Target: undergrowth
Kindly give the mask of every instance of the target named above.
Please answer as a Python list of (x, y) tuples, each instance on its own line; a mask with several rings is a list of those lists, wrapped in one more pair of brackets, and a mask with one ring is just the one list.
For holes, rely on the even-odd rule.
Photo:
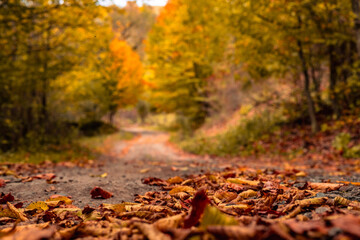
[(134, 137), (132, 133), (120, 131), (114, 131), (112, 128), (109, 132), (110, 127), (105, 127), (106, 131), (90, 130), (91, 134), (81, 134), (82, 136), (75, 137), (70, 141), (67, 140), (58, 144), (45, 144), (47, 145), (34, 144), (22, 147), (18, 149), (5, 152), (0, 152), (0, 162), (21, 163), (32, 163), (37, 164), (46, 161), (56, 162), (71, 161), (85, 161), (94, 159), (101, 153), (101, 149), (104, 148), (107, 139), (111, 138), (111, 142), (123, 140), (129, 140)]
[(269, 112), (265, 111), (264, 112), (256, 115), (251, 118), (242, 120), (237, 126), (230, 129), (223, 133), (210, 137), (206, 136), (202, 134), (196, 135), (192, 138), (188, 138), (183, 141), (177, 141), (178, 145), (186, 151), (196, 154), (204, 155), (206, 154), (220, 156), (224, 156), (245, 155), (253, 151), (253, 143), (258, 140), (268, 138), (271, 133), (279, 129), (279, 125), (283, 122), (283, 118), (277, 113), (270, 114)]

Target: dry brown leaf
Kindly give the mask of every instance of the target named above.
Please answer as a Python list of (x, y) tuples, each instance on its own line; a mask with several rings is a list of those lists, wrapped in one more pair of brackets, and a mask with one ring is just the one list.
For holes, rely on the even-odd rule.
[(245, 227), (241, 226), (207, 226), (207, 231), (212, 234), (218, 239), (240, 239), (245, 240), (254, 238), (256, 234), (256, 230), (254, 226), (249, 226)]
[(101, 188), (97, 186), (93, 188), (90, 193), (91, 194), (91, 198), (98, 198), (107, 199), (112, 197), (113, 195), (113, 194), (109, 192), (104, 190)]
[(173, 188), (169, 193), (171, 195), (175, 195), (177, 193), (181, 192), (185, 192), (191, 194), (195, 193), (195, 189), (189, 186), (177, 186)]
[(150, 240), (171, 240), (171, 237), (168, 235), (163, 233), (154, 226), (150, 224), (140, 223), (135, 223), (134, 225), (139, 228), (144, 235)]
[(236, 193), (222, 190), (217, 191), (214, 195), (214, 197), (215, 197), (221, 201), (222, 202), (229, 202), (233, 200), (237, 197), (237, 194)]
[(308, 184), (310, 188), (317, 190), (330, 191), (338, 190), (342, 185), (343, 187), (343, 184), (327, 183), (311, 183), (309, 182)]
[(176, 176), (171, 178), (170, 178), (166, 181), (170, 184), (179, 184), (183, 182), (184, 180), (184, 179), (178, 176)]
[(165, 231), (169, 229), (174, 228), (182, 227), (182, 225), (184, 221), (185, 213), (183, 213), (169, 217), (161, 219), (160, 219), (154, 223), (154, 226), (161, 231)]
[(307, 207), (313, 205), (321, 205), (325, 203), (329, 199), (326, 197), (322, 197), (318, 198), (313, 198), (300, 200), (296, 200), (295, 203), (296, 204), (301, 206), (302, 207)]
[(231, 183), (240, 184), (255, 186), (258, 186), (260, 182), (261, 181), (254, 181), (248, 180), (241, 178), (228, 178), (227, 181)]

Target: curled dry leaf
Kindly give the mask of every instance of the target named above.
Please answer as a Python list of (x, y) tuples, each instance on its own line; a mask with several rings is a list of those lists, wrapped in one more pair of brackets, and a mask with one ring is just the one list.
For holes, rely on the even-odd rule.
[(195, 189), (189, 186), (177, 186), (173, 188), (169, 193), (171, 195), (175, 195), (177, 193), (182, 192), (186, 192), (191, 194), (195, 193)]
[(166, 181), (170, 184), (179, 184), (183, 182), (184, 180), (184, 179), (178, 176), (176, 176), (171, 178), (170, 178)]
[(96, 186), (96, 187), (93, 188), (90, 193), (92, 198), (98, 198), (107, 199), (113, 196), (113, 194), (109, 192), (104, 190), (101, 188)]
[(258, 186), (260, 182), (261, 181), (256, 181), (248, 180), (241, 178), (228, 178), (227, 181), (231, 183), (240, 184), (254, 186)]
[(256, 196), (257, 194), (257, 192), (253, 190), (249, 189), (249, 190), (243, 192), (239, 194), (236, 200), (238, 201), (252, 197)]
[(8, 207), (15, 216), (21, 221), (28, 221), (28, 218), (19, 210), (13, 205), (9, 202), (7, 202), (7, 205)]
[(236, 193), (222, 190), (217, 191), (214, 195), (217, 199), (221, 200), (221, 202), (229, 202), (235, 199), (238, 195)]
[(185, 214), (183, 213), (181, 214), (180, 214), (165, 218), (161, 219), (160, 219), (154, 223), (154, 226), (161, 231), (165, 231), (170, 229), (175, 228), (181, 227), (184, 221), (184, 218)]
[(322, 197), (320, 198), (314, 198), (299, 200), (295, 201), (295, 204), (300, 205), (302, 207), (308, 207), (312, 205), (321, 205), (325, 203), (329, 199), (326, 197)]
[(150, 224), (142, 223), (135, 223), (134, 225), (139, 228), (144, 235), (150, 240), (171, 240), (170, 236), (168, 235), (163, 233), (154, 226)]
[(308, 183), (308, 186), (313, 189), (317, 190), (330, 191), (338, 190), (342, 185), (343, 187), (343, 184), (327, 183)]
[(142, 179), (142, 181), (144, 184), (159, 186), (167, 186), (168, 184), (167, 182), (161, 179), (154, 177), (148, 177), (150, 178), (146, 178)]

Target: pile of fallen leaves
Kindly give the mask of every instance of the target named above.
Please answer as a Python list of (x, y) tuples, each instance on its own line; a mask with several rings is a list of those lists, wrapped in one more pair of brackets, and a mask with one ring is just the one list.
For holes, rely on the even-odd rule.
[[(10, 194), (1, 194), (0, 224), (4, 227), (0, 232), (1, 239), (73, 239), (77, 238), (126, 239), (148, 239), (152, 240), (173, 239), (360, 239), (360, 203), (350, 197), (344, 198), (345, 193), (358, 190), (360, 184), (351, 182), (332, 183), (326, 182), (316, 183), (306, 181), (306, 173), (294, 170), (279, 171), (275, 170), (256, 170), (248, 168), (228, 169), (224, 172), (204, 174), (187, 178), (175, 177), (165, 180), (152, 177), (143, 179), (144, 184), (160, 186), (163, 191), (148, 192), (144, 195), (137, 195), (134, 203), (102, 204), (96, 208), (87, 206), (83, 209), (77, 208), (69, 197), (55, 195), (44, 201), (32, 203), (25, 208)], [(97, 186), (90, 192), (93, 198), (107, 198), (113, 195)]]

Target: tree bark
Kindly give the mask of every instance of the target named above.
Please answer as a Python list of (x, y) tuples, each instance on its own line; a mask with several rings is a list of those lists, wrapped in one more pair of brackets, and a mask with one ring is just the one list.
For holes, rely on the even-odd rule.
[(330, 79), (330, 83), (329, 87), (330, 93), (330, 98), (332, 105), (333, 110), (335, 115), (337, 119), (340, 118), (340, 110), (338, 96), (336, 92), (337, 78), (338, 78), (337, 69), (338, 63), (334, 45), (330, 45), (328, 50), (329, 52), (329, 59)]
[(314, 133), (318, 131), (319, 129), (316, 117), (315, 109), (313, 100), (311, 96), (310, 87), (310, 77), (309, 75), (305, 57), (304, 55), (302, 43), (299, 39), (297, 42), (299, 48), (298, 52), (302, 65), (302, 70), (304, 77), (305, 84), (304, 85), (304, 90), (305, 96), (307, 100), (309, 116), (310, 117), (312, 132)]
[[(306, 99), (307, 99), (308, 111), (310, 119), (312, 132), (314, 133), (318, 131), (319, 129), (316, 117), (314, 102), (311, 96), (310, 85), (310, 76), (308, 70), (308, 65), (306, 61), (301, 40), (297, 39), (298, 50), (298, 54), (301, 62), (302, 70), (304, 77), (305, 84), (304, 85), (304, 91)], [(298, 16), (299, 29), (302, 25), (302, 20), (300, 16)]]
[(355, 15), (356, 16), (355, 21), (355, 28), (354, 26), (355, 34), (355, 39), (357, 50), (357, 55), (359, 60), (360, 56), (360, 5), (359, 0), (352, 0), (352, 8), (353, 12)]

